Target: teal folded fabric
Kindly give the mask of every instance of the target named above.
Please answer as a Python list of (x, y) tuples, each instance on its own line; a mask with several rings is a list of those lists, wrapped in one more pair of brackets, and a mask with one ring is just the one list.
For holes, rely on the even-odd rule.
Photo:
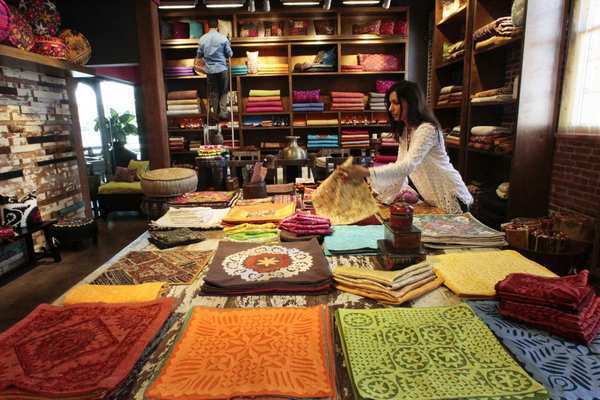
[(332, 227), (333, 234), (325, 237), (324, 245), (326, 255), (352, 254), (369, 255), (373, 255), (378, 253), (378, 248), (377, 241), (384, 239), (384, 225), (367, 225), (363, 226), (351, 225), (337, 225)]

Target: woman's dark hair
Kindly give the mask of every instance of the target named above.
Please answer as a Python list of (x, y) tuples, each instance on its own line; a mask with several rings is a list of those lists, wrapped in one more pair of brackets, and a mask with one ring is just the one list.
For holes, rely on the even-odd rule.
[(426, 102), (424, 95), (417, 83), (404, 80), (391, 86), (386, 93), (385, 98), (386, 107), (388, 114), (388, 120), (391, 126), (393, 132), (399, 135), (403, 134), (404, 123), (401, 121), (395, 121), (390, 111), (390, 102), (389, 98), (391, 93), (395, 92), (400, 102), (403, 98), (408, 104), (407, 118), (409, 125), (415, 127), (425, 122), (431, 123), (439, 129), (440, 125), (431, 108)]
[(211, 28), (218, 28), (218, 20), (217, 18), (211, 17), (208, 21), (208, 27)]

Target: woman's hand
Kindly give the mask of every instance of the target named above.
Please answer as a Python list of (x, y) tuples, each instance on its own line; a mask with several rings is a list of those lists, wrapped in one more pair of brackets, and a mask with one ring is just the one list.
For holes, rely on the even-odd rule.
[(360, 180), (365, 178), (369, 176), (370, 174), (368, 169), (360, 165), (352, 165), (347, 167), (338, 166), (337, 170), (344, 181), (345, 180)]

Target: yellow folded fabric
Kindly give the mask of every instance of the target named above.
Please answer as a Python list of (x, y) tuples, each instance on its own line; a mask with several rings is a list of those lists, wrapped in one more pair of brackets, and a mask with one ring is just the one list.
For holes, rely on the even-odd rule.
[(509, 250), (499, 251), (465, 252), (446, 254), (435, 256), (434, 273), (444, 280), (444, 284), (457, 295), (463, 297), (473, 297), (478, 298), (495, 296), (495, 285), (511, 273), (527, 273), (540, 276), (553, 277), (557, 275), (546, 268), (524, 257), (515, 251)]
[(444, 282), (439, 277), (427, 282), (427, 283), (417, 286), (400, 297), (395, 297), (384, 293), (361, 288), (336, 284), (337, 289), (364, 297), (371, 298), (385, 304), (398, 305), (410, 300), (415, 299), (436, 289)]
[(401, 270), (394, 271), (370, 270), (361, 268), (338, 266), (334, 271), (334, 275), (354, 279), (363, 279), (377, 282), (388, 287), (393, 288), (403, 279), (413, 276), (432, 269), (431, 264), (426, 261), (408, 267)]
[(70, 290), (65, 296), (63, 303), (65, 305), (84, 303), (93, 303), (97, 302), (106, 303), (133, 303), (150, 301), (155, 300), (160, 297), (163, 291), (168, 285), (164, 282), (152, 282), (148, 283), (133, 285), (92, 285), (88, 284), (80, 285)]
[(223, 231), (225, 235), (229, 235), (237, 233), (247, 232), (251, 232), (270, 231), (274, 229), (277, 229), (277, 225), (273, 223), (255, 224), (247, 223), (242, 224), (230, 227), (224, 227)]
[(294, 213), (296, 204), (292, 202), (287, 203), (270, 203), (242, 206), (237, 205), (232, 208), (227, 215), (223, 218), (223, 222), (235, 224), (244, 223), (269, 223), (267, 222), (277, 223)]
[(258, 97), (273, 96), (280, 96), (280, 90), (269, 90), (252, 89), (249, 93), (249, 97), (260, 96)]
[(416, 283), (421, 282), (430, 278), (435, 278), (436, 276), (431, 268), (419, 274), (406, 279), (402, 284), (394, 287), (385, 286), (378, 282), (367, 279), (360, 279), (350, 278), (334, 274), (334, 279), (339, 282), (347, 286), (353, 286), (362, 287), (366, 289), (385, 291), (397, 297), (400, 291), (404, 291), (406, 287), (408, 287)]
[(107, 183), (100, 186), (98, 190), (98, 194), (107, 194), (130, 193), (142, 193), (141, 182), (138, 181), (134, 182), (118, 182), (112, 181)]

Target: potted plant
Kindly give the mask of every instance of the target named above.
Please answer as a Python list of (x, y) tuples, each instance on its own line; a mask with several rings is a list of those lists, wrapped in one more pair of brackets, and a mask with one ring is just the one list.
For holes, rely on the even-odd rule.
[[(112, 150), (114, 157), (115, 165), (126, 167), (129, 161), (129, 160), (137, 158), (136, 154), (126, 149), (125, 145), (127, 142), (127, 135), (138, 135), (138, 126), (135, 124), (136, 116), (127, 111), (120, 115), (117, 111), (111, 108), (110, 111), (110, 118), (104, 118), (104, 123), (108, 130), (112, 139)], [(94, 129), (100, 132), (100, 119), (96, 117)]]

